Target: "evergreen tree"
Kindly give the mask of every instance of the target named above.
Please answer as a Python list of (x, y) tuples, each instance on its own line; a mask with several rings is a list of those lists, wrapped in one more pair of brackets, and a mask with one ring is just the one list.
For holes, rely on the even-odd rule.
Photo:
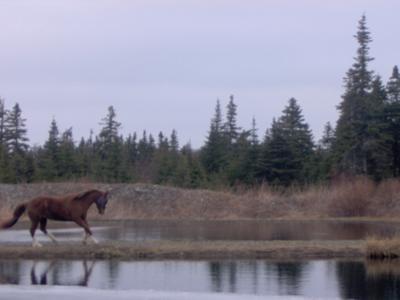
[(148, 136), (146, 131), (143, 131), (142, 137), (138, 143), (138, 158), (137, 163), (135, 169), (135, 173), (137, 176), (138, 180), (145, 182), (152, 182), (156, 177), (157, 171), (154, 165), (154, 157), (156, 153), (156, 148), (154, 139), (151, 134)]
[(282, 125), (279, 121), (273, 120), (271, 129), (267, 131), (263, 145), (262, 153), (260, 157), (259, 172), (258, 172), (260, 179), (265, 180), (273, 184), (288, 185), (295, 181), (298, 175), (299, 166), (294, 153), (286, 136)]
[(9, 113), (6, 115), (4, 136), (9, 159), (9, 176), (8, 180), (12, 182), (28, 182), (32, 180), (32, 172), (33, 174), (32, 165), (28, 159), (27, 155), (28, 149), (28, 145), (27, 130), (25, 124), (26, 120), (22, 118), (22, 112), (17, 102)]
[(138, 156), (137, 133), (132, 133), (134, 134), (129, 134), (126, 140), (123, 149), (124, 147), (124, 163), (126, 166), (127, 179), (135, 181), (136, 180), (135, 167), (138, 157)]
[(400, 103), (400, 76), (399, 71), (397, 66), (394, 66), (391, 77), (390, 78), (387, 84), (387, 93), (389, 102), (394, 103)]
[(24, 154), (28, 150), (28, 146), (27, 141), (28, 143), (26, 124), (25, 126), (26, 119), (22, 119), (22, 112), (17, 102), (12, 109), (6, 117), (5, 124), (5, 140), (9, 153), (16, 154)]
[(171, 178), (170, 157), (170, 144), (168, 140), (161, 131), (158, 136), (158, 148), (155, 153), (153, 164), (152, 168), (156, 170), (156, 176), (155, 180), (156, 184), (169, 183)]
[(60, 166), (60, 177), (66, 179), (70, 179), (74, 177), (77, 172), (78, 166), (76, 157), (76, 153), (75, 144), (73, 138), (73, 133), (71, 127), (63, 132), (60, 143), (60, 158), (59, 162)]
[(4, 100), (0, 97), (0, 180), (3, 181), (7, 180), (7, 177), (9, 172), (9, 168), (8, 164), (9, 160), (8, 157), (6, 141), (5, 134), (5, 127), (7, 112), (5, 108)]
[(226, 142), (222, 124), (222, 117), (221, 108), (219, 100), (217, 100), (214, 117), (211, 121), (209, 133), (206, 141), (201, 151), (201, 160), (204, 167), (208, 174), (212, 175), (219, 174), (221, 175), (227, 164), (226, 159)]
[(255, 146), (259, 144), (257, 130), (256, 120), (253, 116), (252, 121), (252, 127), (250, 132), (251, 142), (252, 145)]
[(335, 155), (339, 170), (354, 174), (367, 174), (368, 170), (367, 154), (365, 144), (367, 140), (368, 132), (369, 100), (369, 96), (371, 89), (373, 76), (373, 72), (369, 70), (368, 63), (374, 59), (369, 56), (369, 43), (371, 42), (370, 33), (366, 25), (366, 18), (364, 14), (359, 22), (358, 30), (356, 36), (359, 45), (353, 66), (349, 69), (344, 80), (346, 89), (341, 103), (339, 106), (340, 116), (336, 128), (335, 151)]
[(39, 162), (39, 167), (40, 177), (48, 181), (56, 179), (59, 177), (61, 168), (60, 161), (60, 147), (59, 130), (55, 119), (53, 119), (50, 126), (49, 135), (47, 140), (44, 145), (44, 148), (41, 154), (41, 158)]
[(116, 114), (113, 106), (108, 107), (108, 113), (106, 117), (102, 119), (101, 125), (103, 126), (99, 135), (98, 143), (100, 160), (100, 173), (103, 179), (110, 181), (116, 181), (120, 178), (121, 174), (122, 152), (122, 147), (121, 140), (119, 136), (119, 130), (121, 125), (116, 119)]
[(229, 102), (227, 106), (226, 121), (224, 125), (223, 126), (223, 130), (227, 140), (228, 145), (232, 145), (235, 144), (238, 138), (240, 129), (237, 125), (237, 106), (234, 102), (234, 96), (232, 95), (231, 94)]
[(312, 157), (314, 152), (314, 147), (311, 132), (308, 125), (304, 120), (301, 109), (294, 98), (291, 98), (288, 104), (283, 111), (283, 115), (278, 120), (273, 122), (271, 130), (266, 136), (261, 157), (260, 166), (261, 168), (259, 172), (261, 177), (271, 182), (280, 184), (287, 185), (293, 182), (306, 182), (310, 178)]
[(392, 176), (400, 176), (400, 77), (399, 72), (397, 66), (394, 66), (392, 74), (387, 85), (387, 92), (388, 102), (389, 102), (386, 106), (386, 115), (388, 123), (388, 132), (390, 144), (391, 152), (391, 168)]
[(5, 143), (5, 128), (7, 112), (5, 108), (5, 106), (4, 99), (0, 98), (0, 144), (2, 147)]
[(204, 171), (201, 166), (197, 152), (193, 151), (193, 150), (190, 144), (186, 144), (181, 151), (182, 158), (182, 162), (178, 171), (178, 175), (177, 179), (180, 186), (188, 188), (198, 188), (204, 185), (205, 177)]
[(170, 152), (169, 157), (170, 171), (170, 175), (172, 183), (176, 185), (179, 185), (181, 179), (179, 175), (178, 177), (178, 169), (183, 166), (181, 165), (179, 149), (179, 144), (177, 132), (174, 128), (173, 130), (170, 137)]
[(329, 179), (333, 170), (333, 146), (335, 142), (335, 132), (330, 122), (327, 122), (324, 127), (323, 135), (317, 146), (315, 153), (314, 160), (314, 168), (312, 178), (315, 180), (324, 180)]
[(367, 174), (378, 180), (382, 179), (390, 175), (390, 165), (391, 161), (390, 154), (390, 138), (388, 130), (389, 124), (385, 111), (387, 103), (387, 93), (380, 76), (376, 76), (372, 82), (371, 89), (368, 100), (367, 132), (364, 147), (364, 151), (366, 155), (367, 163)]

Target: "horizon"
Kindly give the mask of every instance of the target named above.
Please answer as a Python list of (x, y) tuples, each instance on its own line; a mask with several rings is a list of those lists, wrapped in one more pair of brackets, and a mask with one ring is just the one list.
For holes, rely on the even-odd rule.
[(88, 137), (91, 130), (98, 134), (101, 120), (106, 114), (109, 106), (114, 106), (118, 121), (122, 123), (121, 135), (146, 131), (156, 136), (160, 130), (169, 135), (173, 129), (177, 130), (181, 147), (189, 141), (196, 150), (203, 145), (213, 116), (216, 100), (220, 99), (224, 111), (230, 95), (234, 95), (238, 110), (238, 126), (250, 129), (253, 115), (257, 122), (258, 134), (261, 139), (274, 118), (278, 118), (291, 97), (296, 98), (313, 133), (315, 142), (320, 139), (324, 125), (329, 121), (335, 126), (338, 115), (336, 107), (341, 101), (343, 78), (353, 62), (357, 45), (354, 36), (360, 16), (365, 13), (372, 38), (371, 55), (375, 58), (370, 67), (387, 82), (394, 65), (399, 65), (400, 44), (395, 38), (400, 27), (400, 21), (396, 16), (400, 3), (393, 1), (339, 1), (322, 4), (314, 0), (307, 0), (294, 3), (287, 1), (256, 1), (246, 5), (238, 1), (203, 2), (159, 1), (99, 1), (95, 3), (88, 1), (19, 1), (3, 1), (0, 5), (1, 42), (0, 63), (7, 72), (0, 73), (0, 94), (9, 109), (18, 101), (27, 126), (30, 145), (42, 145), (47, 138), (52, 118), (56, 119), (60, 132), (72, 126), (75, 142)]

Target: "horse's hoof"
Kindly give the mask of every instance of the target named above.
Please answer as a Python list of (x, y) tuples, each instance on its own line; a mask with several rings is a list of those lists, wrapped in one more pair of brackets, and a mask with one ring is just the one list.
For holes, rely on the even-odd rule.
[(39, 248), (43, 247), (42, 244), (38, 243), (34, 243), (33, 245), (32, 243), (33, 248)]

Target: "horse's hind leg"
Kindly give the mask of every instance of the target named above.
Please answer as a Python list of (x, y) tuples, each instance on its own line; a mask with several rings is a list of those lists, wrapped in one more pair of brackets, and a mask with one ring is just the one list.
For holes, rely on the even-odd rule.
[(58, 243), (56, 239), (53, 235), (52, 233), (48, 232), (46, 227), (47, 225), (47, 220), (46, 218), (42, 218), (40, 221), (40, 230), (52, 240), (52, 242), (57, 244)]
[(30, 232), (32, 239), (32, 246), (35, 247), (42, 247), (42, 245), (38, 242), (36, 241), (35, 236), (35, 232), (37, 228), (39, 221), (31, 218), (31, 225)]

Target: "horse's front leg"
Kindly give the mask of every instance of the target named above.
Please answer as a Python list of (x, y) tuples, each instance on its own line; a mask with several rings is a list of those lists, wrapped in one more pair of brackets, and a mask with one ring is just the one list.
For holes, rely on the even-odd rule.
[(95, 244), (98, 244), (98, 242), (92, 235), (92, 231), (91, 231), (89, 226), (85, 220), (80, 218), (75, 220), (74, 219), (75, 223), (76, 223), (84, 229), (85, 233), (84, 238), (82, 242), (85, 244), (87, 244), (87, 241), (90, 240)]

